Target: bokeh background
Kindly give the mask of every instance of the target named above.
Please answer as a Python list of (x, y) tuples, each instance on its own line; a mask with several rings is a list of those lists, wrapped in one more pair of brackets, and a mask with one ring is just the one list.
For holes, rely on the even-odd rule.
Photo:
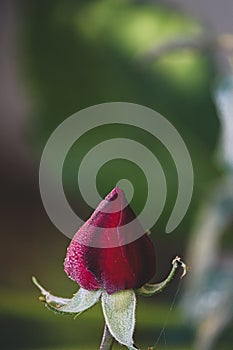
[[(175, 167), (164, 146), (142, 131), (125, 127), (103, 127), (89, 133), (73, 146), (64, 165), (64, 188), (72, 206), (85, 220), (92, 212), (82, 201), (76, 182), (78, 164), (87, 151), (99, 142), (115, 136), (132, 138), (142, 143), (155, 153), (162, 165), (168, 182), (168, 195), (165, 211), (150, 232), (155, 246), (157, 259), (157, 273), (153, 281), (161, 281), (168, 274), (173, 256), (180, 255), (192, 268), (187, 279), (180, 281), (178, 275), (163, 293), (150, 299), (138, 299), (136, 343), (141, 349), (157, 344), (155, 349), (217, 349), (226, 350), (232, 348), (233, 261), (232, 248), (232, 163), (224, 161), (224, 150), (218, 146), (224, 143), (221, 126), (228, 130), (232, 129), (233, 119), (228, 119), (227, 126), (221, 122), (221, 114), (213, 95), (225, 78), (231, 76), (231, 68), (233, 23), (231, 19), (233, 4), (229, 1), (190, 1), (157, 1), (103, 0), (96, 1), (60, 0), (41, 1), (0, 0), (0, 154), (1, 204), (0, 305), (0, 349), (15, 349), (97, 349), (104, 325), (99, 305), (76, 319), (54, 315), (46, 310), (38, 301), (38, 292), (32, 284), (31, 276), (36, 275), (41, 282), (56, 294), (70, 297), (78, 287), (63, 273), (63, 263), (69, 239), (59, 232), (50, 221), (43, 207), (39, 192), (38, 173), (41, 154), (46, 141), (54, 129), (66, 118), (77, 111), (95, 104), (113, 101), (125, 101), (147, 106), (161, 113), (176, 127), (189, 149), (194, 169), (195, 183), (192, 201), (186, 216), (174, 233), (168, 235), (163, 232), (175, 200), (177, 191), (177, 179)], [(119, 178), (128, 177), (137, 189), (132, 205), (137, 213), (145, 199), (146, 182), (143, 173), (132, 164), (117, 160), (110, 162), (102, 168), (97, 177), (98, 189), (103, 196), (109, 192)]]

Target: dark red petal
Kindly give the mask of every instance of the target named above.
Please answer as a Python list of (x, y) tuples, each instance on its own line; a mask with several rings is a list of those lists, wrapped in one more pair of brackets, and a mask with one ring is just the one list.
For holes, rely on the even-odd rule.
[(154, 248), (152, 243), (147, 235), (145, 235), (135, 241), (123, 246), (111, 248), (93, 248), (87, 251), (86, 257), (86, 261), (88, 265), (88, 268), (93, 274), (100, 285), (104, 289), (110, 294), (120, 290), (139, 288), (153, 277), (155, 272), (155, 257)]
[(100, 286), (96, 280), (93, 274), (89, 271), (87, 267), (88, 263), (86, 260), (86, 254), (89, 247), (80, 244), (76, 241), (72, 241), (70, 245), (67, 250), (66, 258), (64, 264), (64, 269), (67, 274), (71, 279), (75, 281), (82, 287), (88, 290), (95, 290), (100, 289)]
[[(65, 262), (65, 270), (69, 277), (70, 277), (83, 287), (89, 290), (94, 290), (99, 288), (103, 288), (110, 294), (120, 290), (135, 288), (140, 287), (151, 279), (155, 272), (155, 257), (153, 244), (147, 235), (145, 234), (136, 240), (132, 241), (133, 234), (127, 226), (122, 226), (128, 223), (135, 218), (135, 214), (127, 203), (122, 190), (115, 188), (100, 204), (87, 222), (82, 226), (73, 239), (68, 250)], [(99, 246), (106, 246), (106, 242), (110, 244), (111, 248), (98, 248), (93, 246), (93, 242)], [(102, 227), (101, 235), (97, 234), (95, 227)], [(143, 232), (139, 222), (136, 220), (136, 226)], [(119, 236), (119, 227), (122, 227), (123, 236)], [(130, 243), (124, 244), (124, 238)], [(105, 213), (110, 209), (112, 213)]]

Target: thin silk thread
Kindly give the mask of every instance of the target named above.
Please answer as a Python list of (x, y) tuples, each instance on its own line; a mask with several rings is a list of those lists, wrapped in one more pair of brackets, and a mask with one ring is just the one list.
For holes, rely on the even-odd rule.
[(177, 288), (176, 292), (172, 300), (171, 305), (167, 313), (163, 326), (155, 343), (154, 348), (156, 349), (159, 342), (162, 336), (163, 334), (164, 336), (165, 348), (167, 349), (166, 339), (165, 336), (165, 332), (169, 318), (170, 314), (172, 311), (174, 307), (179, 293), (181, 288), (182, 281), (180, 279), (180, 281)]

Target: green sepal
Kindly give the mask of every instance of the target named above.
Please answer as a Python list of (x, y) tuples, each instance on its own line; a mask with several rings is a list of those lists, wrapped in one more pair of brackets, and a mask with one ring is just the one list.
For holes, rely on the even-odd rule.
[(89, 291), (85, 289), (81, 288), (78, 291), (73, 297), (69, 299), (65, 298), (58, 297), (51, 294), (42, 287), (38, 282), (34, 276), (33, 278), (33, 283), (40, 289), (42, 296), (40, 299), (45, 305), (48, 309), (60, 314), (79, 314), (91, 307), (98, 302), (102, 292), (101, 290), (93, 291)]
[(146, 284), (142, 286), (142, 287), (137, 290), (137, 293), (144, 296), (148, 296), (148, 297), (160, 292), (164, 289), (164, 285), (162, 281), (161, 283), (155, 284)]
[(172, 279), (175, 274), (176, 270), (177, 270), (178, 266), (181, 266), (183, 270), (183, 275), (182, 273), (181, 279), (186, 274), (187, 270), (187, 266), (182, 262), (180, 257), (177, 257), (173, 259), (172, 264), (172, 268), (167, 278), (163, 281), (159, 283), (155, 284), (148, 284), (148, 283), (142, 286), (141, 288), (137, 289), (137, 293), (144, 296), (148, 296), (148, 297), (160, 292), (162, 292)]
[(40, 300), (43, 302), (50, 303), (54, 303), (60, 305), (60, 306), (63, 305), (68, 304), (66, 303), (72, 299), (59, 297), (53, 295), (42, 287), (34, 276), (32, 278), (32, 281), (35, 285), (40, 291), (42, 296), (41, 295)]
[(111, 334), (120, 344), (125, 345), (128, 349), (133, 350), (138, 350), (133, 343), (133, 334), (135, 326), (135, 318), (136, 298), (135, 294), (133, 290), (125, 290), (109, 295), (105, 290), (102, 294), (102, 307), (105, 321)]

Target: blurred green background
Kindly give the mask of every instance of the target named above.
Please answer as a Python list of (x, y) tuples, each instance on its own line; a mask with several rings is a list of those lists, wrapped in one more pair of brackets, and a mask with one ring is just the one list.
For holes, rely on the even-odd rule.
[[(2, 61), (3, 81), (2, 88), (6, 97), (2, 101), (2, 110), (1, 181), (2, 187), (1, 218), (0, 332), (0, 349), (97, 349), (100, 341), (103, 327), (103, 319), (99, 305), (75, 319), (53, 315), (38, 302), (38, 292), (31, 282), (31, 276), (36, 275), (41, 282), (55, 294), (70, 297), (78, 287), (63, 273), (63, 262), (69, 240), (57, 230), (49, 220), (40, 199), (38, 177), (40, 156), (47, 139), (55, 128), (70, 115), (91, 105), (113, 101), (131, 102), (149, 107), (161, 113), (175, 126), (185, 142), (192, 158), (195, 180), (193, 198), (186, 216), (174, 233), (167, 235), (163, 232), (177, 194), (177, 179), (175, 166), (164, 146), (143, 131), (125, 126), (99, 128), (82, 137), (71, 149), (64, 165), (64, 188), (72, 206), (83, 218), (87, 218), (91, 211), (82, 201), (76, 182), (78, 164), (87, 151), (99, 142), (116, 136), (132, 138), (144, 144), (156, 154), (165, 172), (168, 185), (168, 196), (165, 209), (156, 226), (151, 229), (157, 257), (157, 273), (154, 280), (159, 281), (168, 273), (173, 257), (179, 255), (184, 258), (191, 228), (198, 208), (208, 190), (223, 172), (217, 167), (213, 157), (219, 134), (219, 122), (212, 99), (212, 89), (218, 74), (211, 55), (185, 50), (165, 55), (151, 64), (143, 64), (141, 57), (150, 48), (181, 36), (201, 35), (205, 29), (195, 20), (158, 2), (111, 0), (88, 1), (41, 0), (19, 1), (2, 1), (2, 49), (9, 66)], [(184, 320), (178, 301), (186, 281), (180, 283), (178, 276), (163, 293), (149, 300), (139, 299), (137, 313), (136, 344), (143, 349), (155, 344), (163, 326), (165, 330), (156, 349), (193, 349), (194, 331)], [(98, 189), (103, 196), (108, 193), (117, 181), (123, 177), (131, 180), (136, 190), (132, 204), (136, 212), (140, 211), (145, 199), (146, 182), (143, 173), (132, 164), (118, 160), (107, 163), (100, 171), (97, 178)], [(225, 350), (232, 348), (231, 329), (227, 328), (218, 340), (218, 349)], [(178, 289), (179, 293), (173, 309), (169, 310)]]

